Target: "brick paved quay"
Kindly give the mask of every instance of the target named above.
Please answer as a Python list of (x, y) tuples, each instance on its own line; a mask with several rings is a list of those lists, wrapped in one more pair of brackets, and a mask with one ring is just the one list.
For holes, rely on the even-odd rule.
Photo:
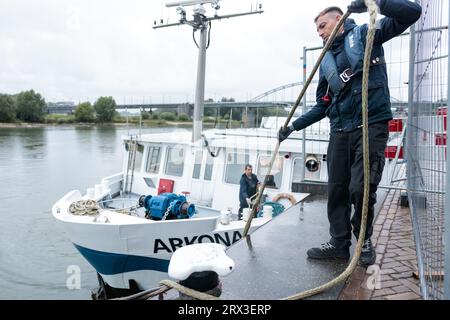
[(388, 194), (376, 220), (372, 240), (376, 248), (377, 256), (376, 265), (366, 268), (359, 266), (348, 280), (339, 298), (341, 300), (420, 300), (421, 296), (419, 286), (419, 280), (415, 278), (413, 274), (417, 271), (417, 265), (415, 247), (409, 208), (404, 208), (400, 206), (400, 191), (391, 190)]

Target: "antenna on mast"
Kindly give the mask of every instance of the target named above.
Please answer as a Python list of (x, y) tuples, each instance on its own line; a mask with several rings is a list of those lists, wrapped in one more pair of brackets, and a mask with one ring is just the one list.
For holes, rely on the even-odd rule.
[[(219, 3), (222, 0), (189, 0), (185, 1), (174, 1), (166, 4), (167, 8), (176, 7), (177, 12), (180, 16), (179, 23), (163, 24), (163, 21), (158, 25), (155, 19), (153, 29), (184, 25), (188, 25), (192, 27), (194, 33), (200, 29), (200, 43), (197, 45), (199, 49), (197, 79), (194, 110), (193, 129), (193, 143), (201, 138), (202, 134), (203, 120), (205, 93), (206, 54), (209, 44), (209, 39), (207, 42), (208, 32), (211, 28), (211, 21), (218, 20), (263, 13), (261, 4), (256, 8), (248, 12), (219, 16), (217, 12), (221, 7)], [(211, 4), (212, 8), (216, 11), (214, 16), (210, 17), (206, 17), (206, 9), (202, 6), (205, 4)], [(193, 20), (188, 20), (187, 16), (186, 7), (193, 7)]]

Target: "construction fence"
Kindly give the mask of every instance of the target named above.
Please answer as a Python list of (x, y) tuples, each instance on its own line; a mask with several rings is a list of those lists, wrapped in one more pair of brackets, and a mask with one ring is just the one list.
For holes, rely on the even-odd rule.
[(445, 226), (449, 224), (449, 205), (446, 205), (447, 177), (447, 113), (449, 86), (449, 68), (448, 57), (449, 41), (448, 36), (449, 0), (416, 0), (424, 8), (421, 18), (411, 30), (410, 66), (409, 79), (409, 100), (406, 150), (407, 168), (407, 184), (409, 203), (411, 210), (417, 253), (418, 269), (421, 285), (422, 298), (428, 300), (449, 299), (449, 279), (444, 277), (450, 271), (448, 238)]

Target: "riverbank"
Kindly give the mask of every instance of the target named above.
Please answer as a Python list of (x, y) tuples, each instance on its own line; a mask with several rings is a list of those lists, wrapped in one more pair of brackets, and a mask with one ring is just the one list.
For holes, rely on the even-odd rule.
[[(34, 128), (57, 127), (61, 127), (74, 126), (78, 127), (82, 126), (87, 127), (125, 127), (128, 125), (125, 123), (116, 123), (104, 124), (82, 123), (65, 123), (61, 124), (55, 123), (0, 123), (0, 128)], [(165, 122), (163, 123), (149, 123), (143, 123), (142, 127), (146, 128), (159, 127), (192, 127), (192, 123), (188, 122)], [(134, 127), (139, 127), (138, 124), (131, 123), (127, 126)], [(214, 124), (207, 123), (203, 125), (206, 127), (213, 127)]]
[(45, 127), (49, 126), (49, 124), (45, 124), (27, 123), (0, 123), (0, 128), (38, 128)]
[[(35, 128), (58, 127), (69, 127), (67, 126), (74, 127), (126, 127), (128, 124), (118, 123), (104, 124), (82, 123), (60, 123), (62, 124), (54, 123), (0, 123), (0, 128)], [(129, 126), (135, 127), (137, 125), (129, 124)], [(161, 126), (172, 126), (165, 123), (165, 124)]]
[[(130, 123), (117, 122), (115, 123), (102, 124), (92, 123), (0, 123), (0, 128), (35, 128), (58, 127), (65, 127), (69, 126), (78, 127), (126, 127), (140, 127), (139, 123), (130, 122)], [(152, 128), (173, 127), (192, 128), (192, 122), (163, 121), (160, 120), (156, 121), (142, 121), (142, 128)], [(216, 124), (207, 122), (202, 125), (206, 128), (214, 128)], [(234, 121), (233, 122), (232, 126), (235, 127), (240, 125), (240, 122)]]

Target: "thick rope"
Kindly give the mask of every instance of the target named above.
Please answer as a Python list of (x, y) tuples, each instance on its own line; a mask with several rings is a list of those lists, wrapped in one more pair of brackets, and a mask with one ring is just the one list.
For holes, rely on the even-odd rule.
[(367, 6), (370, 14), (370, 20), (368, 33), (366, 43), (366, 48), (364, 60), (362, 87), (362, 117), (363, 129), (364, 185), (363, 207), (360, 231), (358, 241), (354, 255), (349, 265), (343, 273), (326, 284), (286, 298), (283, 300), (297, 300), (307, 298), (325, 291), (346, 280), (355, 270), (360, 257), (365, 237), (367, 222), (370, 181), (369, 143), (368, 132), (368, 88), (369, 80), (370, 62), (376, 29), (376, 21), (378, 10), (378, 8), (374, 0), (364, 0)]
[(94, 216), (99, 214), (100, 208), (97, 202), (93, 200), (80, 200), (82, 201), (73, 202), (69, 207), (69, 211), (72, 215), (85, 216)]
[(161, 284), (174, 289), (181, 293), (185, 294), (187, 296), (200, 300), (220, 300), (219, 298), (208, 294), (191, 289), (179, 284), (179, 283), (175, 282), (171, 280), (163, 280), (159, 282)]
[(120, 298), (108, 299), (111, 300), (127, 301), (134, 300), (147, 300), (159, 295), (163, 294), (172, 289), (164, 285), (162, 285), (162, 286), (144, 291), (136, 294)]

